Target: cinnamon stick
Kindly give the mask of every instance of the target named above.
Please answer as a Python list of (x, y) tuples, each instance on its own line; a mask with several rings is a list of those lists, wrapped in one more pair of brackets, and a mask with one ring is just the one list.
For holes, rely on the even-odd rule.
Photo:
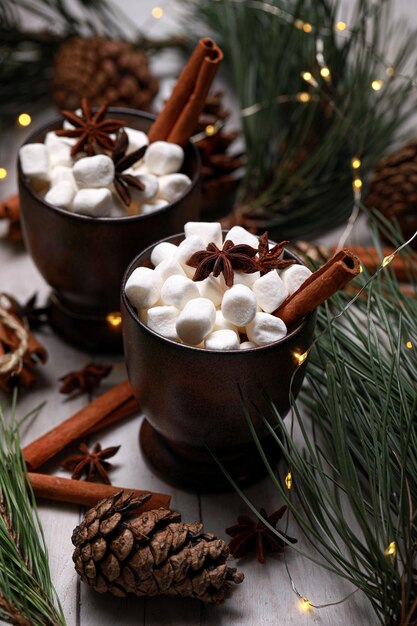
[[(377, 249), (373, 247), (351, 246), (350, 251), (357, 256), (358, 256), (363, 266), (372, 274), (380, 267), (383, 258), (388, 257), (395, 251), (395, 247), (383, 247), (381, 252), (382, 254), (382, 259)], [(399, 282), (408, 282), (410, 279), (410, 275), (416, 274), (417, 268), (415, 262), (408, 256), (404, 254), (399, 254), (394, 256), (389, 267), (392, 268)]]
[(359, 259), (348, 250), (344, 248), (325, 264), (311, 275), (300, 287), (297, 291), (288, 298), (284, 302), (273, 314), (282, 319), (287, 326), (291, 326), (299, 321), (306, 315), (329, 298), (340, 289), (341, 289), (360, 272), (360, 266)]
[(8, 219), (12, 222), (18, 222), (20, 218), (20, 203), (18, 194), (15, 194), (11, 196), (0, 202), (0, 219)]
[(151, 498), (140, 507), (142, 511), (158, 508), (168, 508), (170, 503), (170, 496), (164, 494), (132, 489), (127, 489), (111, 485), (74, 480), (61, 477), (29, 472), (28, 477), (33, 490), (36, 497), (43, 498), (54, 501), (71, 503), (89, 506), (93, 506), (99, 501), (121, 490), (132, 492), (137, 496), (142, 496), (148, 493), (151, 494)]
[(107, 417), (114, 411), (119, 408), (133, 396), (132, 390), (127, 379), (97, 398), (88, 405), (66, 420), (24, 448), (23, 453), (28, 469), (33, 470), (38, 468), (54, 456), (70, 443), (80, 438)]
[(100, 430), (116, 423), (131, 415), (140, 411), (140, 407), (134, 397), (132, 397), (114, 411), (109, 414), (103, 419), (88, 430), (84, 435), (89, 435)]
[(208, 37), (200, 40), (186, 65), (181, 73), (170, 97), (149, 131), (148, 135), (150, 143), (161, 140), (176, 143), (183, 146), (186, 144), (195, 128), (200, 114), (203, 109), (209, 89), (223, 57), (223, 53), (213, 40)]

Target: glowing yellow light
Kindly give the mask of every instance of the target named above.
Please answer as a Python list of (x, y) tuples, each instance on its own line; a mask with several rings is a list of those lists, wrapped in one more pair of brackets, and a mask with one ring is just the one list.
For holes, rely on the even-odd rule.
[(307, 359), (308, 353), (307, 351), (303, 353), (294, 352), (293, 355), (295, 358), (299, 366), (300, 365)]
[(163, 17), (164, 13), (163, 9), (160, 7), (157, 6), (153, 8), (151, 14), (152, 12), (152, 17), (155, 19), (160, 19)]
[(304, 21), (300, 19), (296, 19), (294, 23), (294, 25), (297, 29), (302, 30), (304, 26)]
[(407, 341), (406, 344), (405, 344), (408, 349), (412, 349), (413, 347), (413, 345), (411, 341)]
[(26, 113), (22, 113), (18, 116), (17, 120), (20, 126), (26, 127), (30, 125), (32, 121), (32, 119), (30, 115)]
[(382, 261), (382, 267), (384, 268), (391, 262), (394, 257), (394, 254), (391, 254), (391, 255), (384, 257), (384, 259)]
[(377, 91), (381, 90), (381, 89), (383, 85), (383, 81), (379, 79), (372, 81), (371, 86), (373, 90)]
[(388, 546), (385, 551), (384, 553), (386, 557), (390, 557), (394, 558), (396, 555), (397, 551), (396, 542), (394, 541), (392, 541)]
[(330, 78), (330, 71), (328, 67), (323, 67), (320, 69), (320, 73), (323, 78), (326, 78), (324, 79)]
[(301, 74), (302, 78), (307, 82), (310, 82), (312, 79), (313, 78), (311, 73), (307, 71)]
[(305, 23), (302, 28), (303, 28), (303, 31), (307, 33), (311, 33), (313, 29), (312, 25), (308, 23)]
[(335, 25), (336, 30), (337, 30), (341, 32), (347, 29), (347, 24), (346, 23), (342, 21), (338, 21)]
[(217, 129), (215, 125), (210, 124), (205, 127), (205, 132), (207, 136), (212, 136), (216, 134), (217, 133)]
[(285, 484), (288, 490), (290, 490), (292, 487), (292, 475), (290, 471), (289, 470), (285, 478)]
[(392, 77), (395, 73), (395, 68), (391, 66), (388, 66), (385, 71), (386, 75), (390, 77)]
[(362, 273), (363, 271), (363, 269), (362, 265), (359, 265), (359, 273)]
[(6, 178), (8, 173), (6, 168), (2, 167), (0, 167), (0, 180), (4, 179)]
[(300, 606), (301, 610), (306, 612), (310, 610), (311, 606), (311, 602), (306, 598), (304, 597), (300, 599)]
[(361, 160), (359, 158), (355, 157), (351, 159), (351, 165), (353, 169), (357, 169), (360, 168), (361, 164)]
[(116, 328), (120, 327), (122, 320), (121, 313), (117, 311), (115, 311), (108, 314), (107, 313), (106, 320), (107, 322), (111, 327)]
[(361, 179), (359, 178), (355, 178), (353, 181), (353, 188), (356, 190), (360, 190), (362, 187), (363, 183)]
[(311, 99), (311, 95), (307, 92), (299, 92), (296, 97), (299, 102), (306, 103), (310, 101)]

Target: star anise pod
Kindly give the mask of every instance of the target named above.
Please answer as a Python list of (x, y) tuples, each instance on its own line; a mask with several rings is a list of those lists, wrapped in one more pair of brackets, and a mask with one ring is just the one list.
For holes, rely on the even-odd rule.
[(22, 320), (26, 320), (31, 329), (39, 328), (41, 326), (49, 322), (50, 307), (48, 306), (40, 307), (36, 306), (37, 295), (35, 292), (26, 302), (22, 304), (12, 296), (8, 294), (5, 294), (9, 302), (9, 310)]
[(131, 202), (131, 197), (128, 187), (130, 186), (142, 191), (146, 188), (140, 178), (122, 172), (127, 169), (143, 157), (147, 149), (146, 145), (126, 155), (129, 142), (127, 133), (122, 129), (118, 134), (115, 146), (111, 156), (115, 166), (115, 172), (114, 185), (117, 192), (125, 205), (129, 206)]
[(62, 383), (59, 392), (63, 394), (70, 394), (76, 391), (81, 392), (91, 391), (99, 385), (102, 379), (109, 375), (113, 366), (108, 364), (90, 363), (79, 370), (70, 372), (59, 378)]
[(108, 472), (113, 466), (105, 460), (115, 455), (121, 446), (115, 446), (102, 449), (100, 443), (96, 443), (91, 452), (85, 443), (81, 443), (79, 447), (79, 454), (75, 454), (64, 460), (62, 467), (72, 472), (71, 478), (78, 481), (84, 473), (87, 481), (91, 481), (97, 474), (105, 484), (112, 484), (108, 476)]
[(268, 233), (266, 230), (265, 233), (259, 237), (258, 254), (258, 269), (264, 274), (274, 269), (283, 269), (295, 263), (295, 260), (283, 259), (282, 254), (288, 241), (283, 241), (277, 244), (270, 249), (269, 250), (268, 237)]
[(85, 151), (88, 156), (94, 156), (100, 147), (110, 151), (114, 149), (115, 142), (109, 135), (116, 132), (125, 124), (119, 120), (110, 118), (104, 120), (107, 110), (107, 106), (103, 105), (93, 114), (86, 98), (81, 99), (81, 105), (82, 115), (77, 115), (74, 111), (66, 110), (61, 111), (62, 116), (76, 128), (70, 129), (60, 129), (56, 130), (56, 135), (79, 139), (71, 148), (71, 156), (75, 156), (80, 151)]
[[(247, 515), (239, 515), (237, 521), (238, 523), (226, 529), (226, 533), (233, 537), (229, 544), (230, 551), (236, 559), (246, 555), (251, 551), (255, 551), (258, 562), (264, 564), (267, 552), (283, 552), (286, 544), (276, 535), (259, 519), (254, 520)], [(285, 505), (267, 517), (266, 509), (260, 508), (260, 515), (274, 528), (285, 512), (287, 508)], [(286, 539), (292, 543), (296, 543), (297, 539), (291, 537), (281, 531), (279, 531)]]
[(226, 284), (229, 288), (233, 285), (234, 269), (246, 273), (252, 273), (258, 270), (257, 262), (254, 258), (258, 251), (247, 244), (239, 244), (235, 245), (231, 240), (226, 240), (223, 245), (222, 249), (219, 249), (216, 244), (212, 242), (208, 244), (206, 250), (196, 252), (187, 260), (187, 265), (196, 268), (193, 278), (194, 281), (204, 280), (212, 273), (215, 278), (222, 272)]

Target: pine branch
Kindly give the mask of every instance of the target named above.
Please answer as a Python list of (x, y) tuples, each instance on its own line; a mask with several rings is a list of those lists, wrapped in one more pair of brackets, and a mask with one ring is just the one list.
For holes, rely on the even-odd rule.
[(21, 450), (17, 423), (15, 418), (16, 400), (15, 395), (10, 417), (7, 425), (4, 410), (0, 408), (0, 589), (0, 618), (14, 624), (43, 626), (47, 624), (54, 626), (65, 626), (65, 620), (51, 580), (47, 552), (33, 494), (26, 479), (26, 470)]

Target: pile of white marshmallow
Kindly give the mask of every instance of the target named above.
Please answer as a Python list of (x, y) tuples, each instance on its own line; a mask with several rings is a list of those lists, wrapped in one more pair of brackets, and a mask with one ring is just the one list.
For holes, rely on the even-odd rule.
[[(20, 148), (19, 154), (22, 171), (35, 191), (43, 195), (46, 202), (56, 207), (76, 213), (99, 217), (103, 216), (119, 217), (135, 214), (149, 214), (168, 205), (180, 197), (191, 183), (190, 178), (180, 172), (184, 158), (184, 152), (181, 146), (163, 141), (153, 142), (147, 149), (143, 158), (122, 173), (138, 177), (145, 187), (143, 192), (129, 185), (132, 202), (128, 208), (124, 205), (115, 191), (113, 184), (115, 172), (114, 164), (110, 156), (102, 154), (91, 156), (80, 153), (73, 158), (69, 152), (77, 139), (58, 136), (53, 130), (46, 134), (44, 143), (29, 143)], [(127, 155), (148, 143), (148, 136), (140, 131), (125, 127), (129, 142)], [(73, 128), (66, 120), (63, 128)]]
[[(188, 222), (185, 226), (185, 238), (178, 246), (168, 242), (162, 242), (156, 245), (150, 256), (154, 269), (142, 266), (135, 269), (126, 281), (125, 292), (131, 304), (137, 309), (140, 319), (154, 331), (171, 340), (193, 346), (214, 350), (236, 350), (268, 345), (285, 337), (287, 329), (283, 321), (272, 314), (290, 294), (295, 292), (312, 272), (306, 267), (296, 263), (282, 270), (273, 270), (261, 276), (259, 271), (247, 274), (235, 271), (233, 286), (227, 287), (222, 273), (217, 278), (210, 274), (205, 280), (193, 282), (192, 278), (196, 269), (186, 264), (194, 253), (205, 249), (210, 242), (214, 242), (220, 249), (224, 245), (220, 223)], [(258, 238), (240, 226), (233, 226), (224, 239), (231, 240), (235, 245), (243, 243), (258, 249)], [(242, 334), (246, 339), (241, 342)]]

